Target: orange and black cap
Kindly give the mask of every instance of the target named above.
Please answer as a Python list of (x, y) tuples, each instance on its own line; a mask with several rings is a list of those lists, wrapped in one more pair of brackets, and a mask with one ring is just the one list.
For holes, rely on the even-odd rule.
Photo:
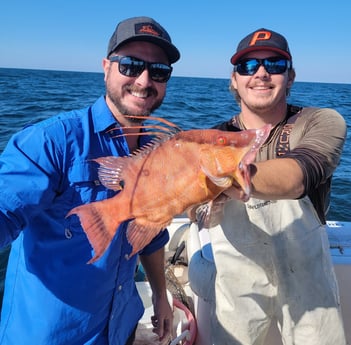
[(273, 51), (281, 55), (289, 60), (293, 60), (289, 48), (288, 43), (284, 36), (274, 31), (262, 28), (251, 33), (239, 42), (236, 52), (231, 58), (230, 62), (234, 65), (245, 55), (250, 52), (255, 51), (264, 50), (268, 50)]

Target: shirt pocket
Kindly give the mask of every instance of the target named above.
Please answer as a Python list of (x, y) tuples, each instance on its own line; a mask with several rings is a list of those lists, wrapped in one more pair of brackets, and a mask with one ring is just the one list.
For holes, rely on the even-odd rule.
[(73, 202), (75, 205), (79, 205), (95, 201), (103, 200), (116, 194), (114, 191), (108, 189), (104, 186), (101, 183), (98, 176), (98, 164), (92, 161), (85, 161), (78, 163), (74, 164), (69, 171), (68, 180), (69, 178), (70, 185), (72, 192)]
[[(78, 162), (72, 165), (68, 172), (68, 176), (67, 177), (69, 186), (64, 194), (64, 202), (69, 204), (64, 205), (70, 210), (75, 207), (97, 201), (100, 201), (115, 196), (116, 192), (107, 188), (100, 183), (98, 176), (98, 164), (92, 161), (84, 161), (82, 162)], [(69, 227), (72, 229), (80, 228), (80, 223), (78, 217), (69, 217)]]

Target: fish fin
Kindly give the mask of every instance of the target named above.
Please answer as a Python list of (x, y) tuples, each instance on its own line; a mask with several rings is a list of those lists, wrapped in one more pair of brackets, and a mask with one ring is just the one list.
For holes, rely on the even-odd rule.
[(150, 141), (134, 151), (131, 157), (139, 158), (143, 158), (159, 147), (160, 145), (169, 140), (175, 135), (171, 134), (173, 135), (168, 134), (170, 135), (159, 135), (151, 140)]
[[(133, 153), (131, 156), (141, 156), (143, 157), (148, 154), (159, 146), (164, 142), (169, 140), (176, 135), (183, 132), (181, 128), (175, 124), (163, 118), (151, 116), (125, 115), (123, 116), (132, 120), (144, 120), (151, 124), (140, 123), (140, 126), (135, 121), (132, 126), (123, 126), (123, 129), (119, 127), (110, 129), (110, 131), (114, 131), (119, 128), (121, 133), (114, 136), (116, 138), (120, 137), (137, 136), (139, 137), (144, 136), (149, 136), (151, 140), (135, 151)], [(128, 133), (124, 133), (125, 129), (133, 128), (133, 132)], [(141, 131), (135, 132), (136, 129), (142, 130)]]
[(221, 222), (224, 212), (224, 206), (226, 201), (230, 200), (230, 198), (224, 194), (220, 194), (218, 197), (204, 204), (199, 205), (196, 209), (195, 213), (196, 221), (198, 224), (199, 231), (203, 229), (209, 229), (217, 225)]
[(117, 191), (123, 189), (123, 178), (122, 174), (124, 166), (128, 157), (118, 157), (110, 156), (98, 158), (93, 161), (99, 163), (98, 173), (99, 175), (99, 179), (104, 186), (109, 189)]
[(98, 260), (104, 253), (110, 244), (119, 227), (120, 223), (116, 216), (107, 211), (109, 207), (105, 207), (106, 199), (105, 201), (101, 201), (79, 206), (74, 208), (65, 216), (68, 217), (75, 214), (79, 217), (82, 227), (95, 253), (94, 257), (88, 261), (88, 265)]
[[(141, 115), (124, 115), (125, 118), (144, 120), (158, 122), (156, 123), (161, 123), (165, 126), (154, 125), (150, 125), (148, 126), (142, 125), (138, 127), (143, 129), (148, 128), (153, 128), (157, 129), (159, 127), (165, 132), (179, 132), (183, 130), (179, 127), (179, 126), (172, 122), (163, 118), (159, 117), (155, 117), (150, 115), (146, 117)], [(136, 128), (135, 123), (132, 128), (134, 129)]]
[(153, 151), (159, 147), (164, 142), (169, 140), (173, 136), (169, 135), (165, 136), (152, 139), (152, 140), (136, 150), (129, 156), (124, 157), (120, 157), (110, 156), (97, 158), (92, 160), (99, 164), (98, 173), (99, 179), (102, 184), (107, 188), (116, 191), (121, 191), (124, 187), (124, 173), (126, 166), (130, 163), (132, 159), (142, 159), (147, 156)]
[(200, 205), (196, 210), (196, 222), (197, 220), (199, 230), (203, 229), (204, 228), (208, 228), (207, 224), (208, 224), (212, 205), (212, 201), (208, 202), (208, 203)]
[(127, 238), (132, 247), (132, 251), (129, 255), (129, 258), (136, 254), (152, 241), (152, 239), (167, 227), (168, 223), (161, 226), (158, 224), (154, 225), (154, 224), (145, 225), (137, 224), (137, 220), (133, 220), (128, 224), (127, 234)]

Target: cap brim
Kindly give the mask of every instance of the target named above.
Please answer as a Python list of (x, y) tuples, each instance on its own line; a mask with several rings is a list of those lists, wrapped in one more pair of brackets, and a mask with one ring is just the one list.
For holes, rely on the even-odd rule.
[(268, 51), (272, 51), (277, 53), (285, 57), (290, 60), (292, 58), (290, 54), (285, 51), (278, 48), (273, 47), (269, 46), (255, 46), (253, 47), (249, 47), (240, 51), (240, 52), (234, 54), (231, 58), (230, 62), (234, 65), (245, 55), (253, 51), (261, 51), (263, 50)]

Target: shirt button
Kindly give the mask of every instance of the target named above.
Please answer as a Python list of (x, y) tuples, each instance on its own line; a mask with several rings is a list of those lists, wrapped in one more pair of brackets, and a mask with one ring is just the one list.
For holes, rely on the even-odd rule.
[(119, 285), (118, 287), (118, 291), (121, 291), (122, 289), (122, 285)]

